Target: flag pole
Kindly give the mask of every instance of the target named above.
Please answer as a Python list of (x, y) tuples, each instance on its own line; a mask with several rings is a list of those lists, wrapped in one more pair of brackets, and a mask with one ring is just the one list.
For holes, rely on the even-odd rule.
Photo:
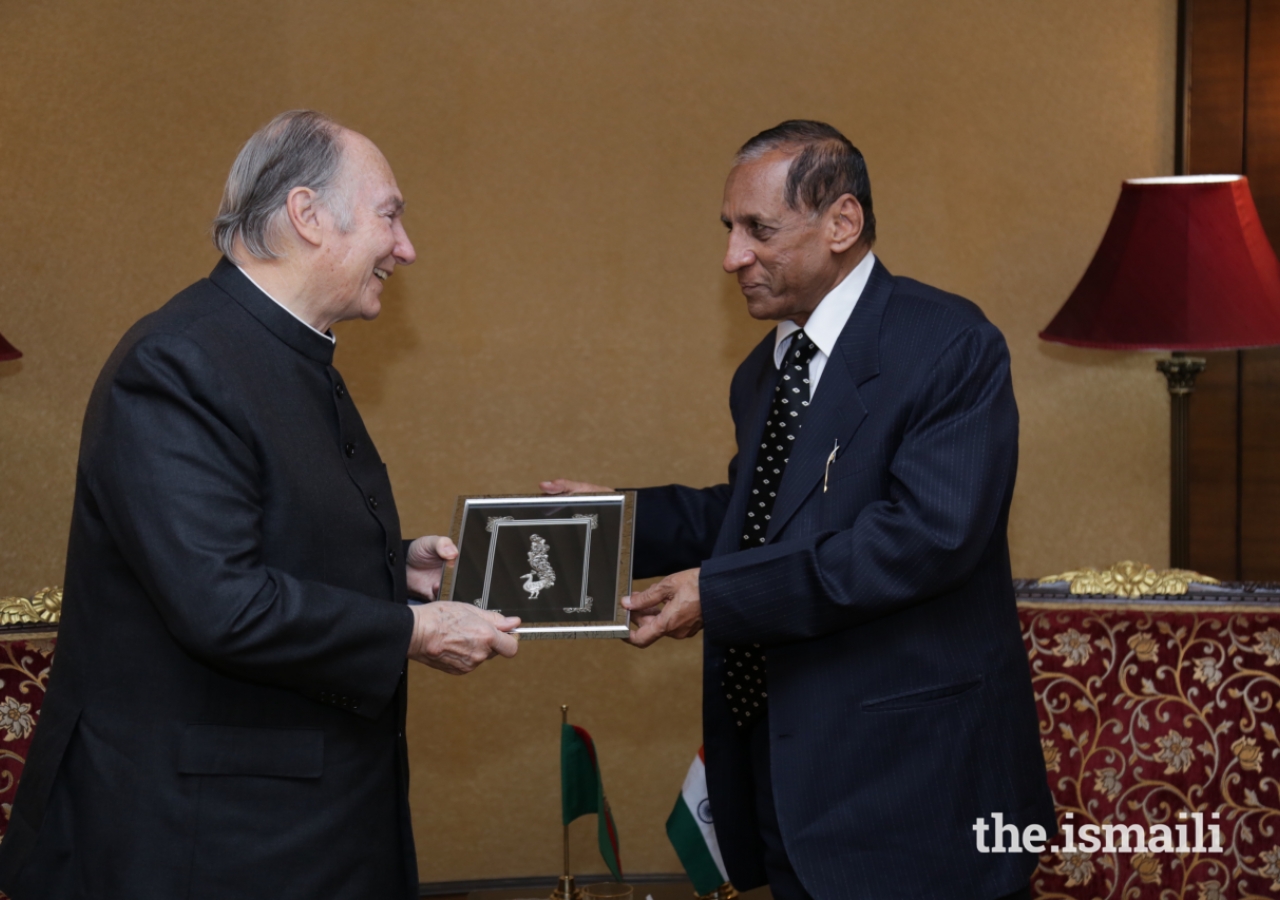
[[(566, 823), (563, 827), (563, 875), (566, 879), (571, 877), (569, 839), (569, 828)], [(567, 712), (568, 708), (567, 704), (561, 704), (562, 720), (562, 727), (567, 724)]]
[[(563, 827), (563, 874), (551, 896), (550, 900), (582, 900), (582, 892), (576, 888), (575, 880), (571, 873), (570, 866), (569, 833), (569, 827), (566, 823)], [(567, 705), (561, 704), (562, 718), (562, 731), (567, 722)]]

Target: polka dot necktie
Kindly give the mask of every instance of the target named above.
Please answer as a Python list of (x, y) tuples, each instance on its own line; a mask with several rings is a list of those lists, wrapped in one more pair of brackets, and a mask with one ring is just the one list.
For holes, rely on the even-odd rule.
[[(801, 329), (795, 333), (780, 372), (758, 453), (740, 545), (743, 550), (763, 545), (779, 487), (810, 402), (809, 364), (819, 349)], [(765, 655), (757, 643), (750, 646), (729, 647), (726, 669), (721, 685), (737, 724), (744, 729), (767, 705), (767, 686), (765, 678)]]

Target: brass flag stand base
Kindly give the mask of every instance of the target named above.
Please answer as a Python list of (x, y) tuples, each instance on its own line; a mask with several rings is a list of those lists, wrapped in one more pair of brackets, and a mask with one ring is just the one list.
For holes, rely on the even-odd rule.
[(551, 895), (551, 900), (582, 900), (582, 891), (576, 887), (575, 880), (572, 875), (566, 874), (560, 877), (556, 888)]
[[(570, 864), (569, 841), (569, 828), (566, 824), (563, 829), (563, 851), (564, 873), (559, 879), (556, 888), (550, 896), (550, 900), (583, 900), (582, 891), (576, 887), (575, 880), (571, 873)], [(562, 705), (562, 726), (567, 723), (567, 705)]]
[(714, 890), (706, 894), (699, 895), (695, 893), (697, 900), (734, 900), (739, 897), (739, 893), (730, 883), (726, 882)]

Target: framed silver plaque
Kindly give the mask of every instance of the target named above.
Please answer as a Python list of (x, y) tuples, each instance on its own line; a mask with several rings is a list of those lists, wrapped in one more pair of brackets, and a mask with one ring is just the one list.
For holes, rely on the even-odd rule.
[(459, 496), (449, 534), (459, 549), (459, 558), (444, 568), (440, 598), (468, 603), (523, 619), (517, 633), (526, 639), (626, 638), (630, 613), (619, 602), (631, 591), (631, 566), (635, 502), (634, 491), (605, 494), (560, 495)]

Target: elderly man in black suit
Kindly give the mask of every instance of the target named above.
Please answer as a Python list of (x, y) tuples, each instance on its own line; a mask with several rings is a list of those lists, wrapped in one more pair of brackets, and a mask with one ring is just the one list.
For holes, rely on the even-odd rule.
[(408, 804), (404, 730), (407, 659), (461, 675), (495, 655), (514, 656), (516, 620), (461, 604), (407, 602), (434, 597), (443, 561), (457, 553), (446, 537), (402, 541), (390, 480), (333, 359), (333, 323), (378, 315), (383, 281), (416, 256), (400, 219), (404, 203), (388, 163), (369, 140), (314, 112), (283, 113), (250, 139), (234, 163), (213, 232), (224, 257), (210, 274), (137, 323), (117, 345), (92, 391), (82, 435), (59, 644), (43, 710), (0, 853), (0, 887), (16, 900), (228, 898), (415, 898), (418, 886)]
[[(1054, 810), (1038, 739), (1036, 713), (1012, 590), (1006, 530), (1016, 468), (1018, 420), (1004, 339), (974, 304), (889, 272), (870, 250), (876, 234), (869, 181), (861, 153), (834, 127), (793, 120), (756, 136), (740, 150), (726, 183), (721, 218), (729, 234), (724, 270), (736, 274), (752, 317), (780, 322), (738, 368), (729, 393), (738, 446), (727, 484), (699, 490), (674, 484), (638, 492), (634, 574), (669, 576), (628, 602), (640, 625), (630, 639), (640, 646), (705, 630), (703, 721), (710, 806), (728, 874), (740, 890), (768, 882), (779, 900), (944, 900), (1025, 897), (1035, 853), (992, 853), (975, 839), (974, 824), (999, 812), (1005, 825), (1044, 839), (1054, 832)], [(548, 493), (599, 488), (562, 479), (542, 485)]]

